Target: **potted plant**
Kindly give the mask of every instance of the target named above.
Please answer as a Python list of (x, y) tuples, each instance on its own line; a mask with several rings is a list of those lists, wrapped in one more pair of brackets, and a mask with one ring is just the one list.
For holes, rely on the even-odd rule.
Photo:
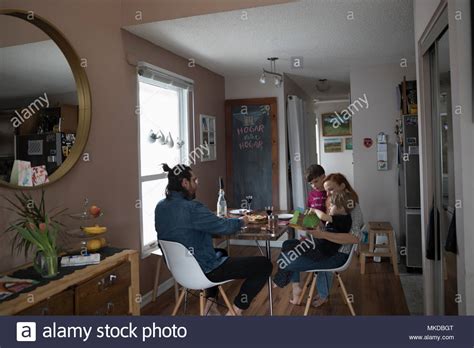
[(48, 214), (45, 207), (44, 190), (41, 191), (41, 199), (39, 205), (34, 200), (31, 195), (23, 192), (15, 194), (16, 201), (10, 199), (4, 196), (6, 200), (12, 206), (7, 209), (17, 214), (18, 218), (9, 225), (5, 232), (14, 232), (15, 234), (12, 240), (12, 253), (16, 250), (17, 254), (24, 253), (25, 257), (32, 251), (36, 251), (34, 262), (35, 269), (44, 277), (54, 277), (58, 272), (58, 250), (56, 242), (58, 232), (61, 224), (57, 219), (66, 209), (54, 213)]

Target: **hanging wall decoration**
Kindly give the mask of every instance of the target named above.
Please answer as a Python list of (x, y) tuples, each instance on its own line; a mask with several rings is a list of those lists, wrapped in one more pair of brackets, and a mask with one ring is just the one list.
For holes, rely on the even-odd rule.
[(216, 160), (216, 119), (214, 116), (200, 115), (200, 143), (203, 150), (203, 154), (201, 158), (202, 161), (211, 161)]

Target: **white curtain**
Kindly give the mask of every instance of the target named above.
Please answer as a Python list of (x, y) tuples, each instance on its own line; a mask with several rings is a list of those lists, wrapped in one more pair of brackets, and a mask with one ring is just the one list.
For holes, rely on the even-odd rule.
[(289, 95), (287, 101), (288, 143), (289, 141), (289, 158), (291, 169), (292, 198), (293, 202), (293, 208), (305, 208), (307, 199), (306, 181), (304, 177), (304, 172), (307, 165), (308, 150), (306, 147), (306, 141), (305, 128), (306, 130), (305, 120), (304, 105), (302, 99), (293, 95)]

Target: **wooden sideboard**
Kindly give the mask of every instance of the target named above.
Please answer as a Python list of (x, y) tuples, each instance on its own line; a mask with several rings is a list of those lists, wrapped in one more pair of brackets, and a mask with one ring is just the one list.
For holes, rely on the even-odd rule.
[(139, 255), (137, 251), (131, 250), (125, 250), (106, 258), (96, 265), (91, 265), (67, 275), (60, 279), (52, 281), (29, 292), (23, 293), (14, 299), (0, 303), (0, 315), (140, 315), (139, 264)]

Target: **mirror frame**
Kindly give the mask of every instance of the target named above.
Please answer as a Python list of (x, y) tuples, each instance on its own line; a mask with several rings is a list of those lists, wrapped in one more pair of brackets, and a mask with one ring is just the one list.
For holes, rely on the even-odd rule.
[(81, 65), (81, 59), (65, 36), (60, 30), (47, 20), (33, 13), (33, 19), (27, 18), (32, 15), (32, 11), (28, 11), (13, 9), (0, 9), (0, 15), (5, 15), (15, 17), (34, 25), (48, 35), (50, 39), (54, 41), (64, 55), (69, 64), (75, 80), (78, 99), (78, 124), (76, 134), (76, 141), (71, 150), (70, 154), (57, 170), (52, 174), (48, 176), (49, 182), (41, 185), (31, 187), (14, 185), (4, 181), (0, 181), (0, 187), (5, 187), (15, 189), (27, 190), (44, 188), (56, 182), (67, 174), (75, 165), (82, 155), (89, 137), (91, 122), (91, 93), (89, 84), (85, 69)]

